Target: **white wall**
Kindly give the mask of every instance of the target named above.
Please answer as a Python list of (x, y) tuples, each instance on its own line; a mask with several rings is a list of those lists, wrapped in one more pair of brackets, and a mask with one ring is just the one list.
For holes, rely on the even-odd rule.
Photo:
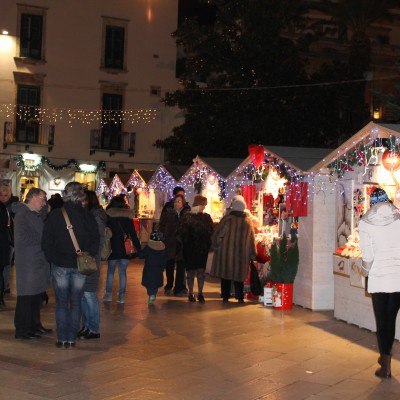
[(313, 310), (334, 309), (334, 285), (332, 267), (332, 254), (335, 250), (335, 234), (336, 230), (335, 211), (335, 206), (336, 192), (334, 184), (329, 182), (329, 177), (320, 175), (313, 178), (309, 178), (309, 192), (308, 217), (299, 217), (299, 246), (300, 256), (299, 269), (294, 286), (294, 303)]
[[(0, 35), (0, 103), (15, 104), (16, 90), (13, 73), (20, 72), (45, 75), (42, 102), (42, 107), (55, 108), (90, 109), (101, 110), (101, 97), (100, 90), (101, 82), (116, 82), (126, 84), (125, 101), (125, 109), (157, 109), (157, 119), (149, 123), (125, 124), (123, 131), (136, 133), (136, 153), (132, 159), (126, 154), (116, 153), (113, 157), (106, 152), (97, 152), (93, 156), (89, 155), (90, 130), (101, 128), (98, 122), (87, 125), (74, 122), (71, 128), (66, 121), (56, 121), (55, 146), (50, 154), (46, 148), (29, 148), (35, 152), (50, 157), (56, 164), (58, 159), (75, 158), (84, 161), (106, 161), (108, 168), (115, 170), (122, 163), (125, 169), (130, 169), (148, 166), (155, 167), (163, 161), (163, 151), (152, 146), (154, 141), (170, 135), (172, 127), (182, 122), (175, 118), (176, 111), (161, 105), (159, 97), (150, 95), (150, 86), (161, 86), (162, 94), (167, 90), (174, 90), (178, 87), (175, 75), (176, 47), (171, 34), (177, 27), (177, 0), (150, 2), (142, 0), (71, 0), (67, 2), (60, 0), (26, 0), (23, 4), (47, 7), (47, 18), (45, 44), (45, 55), (46, 63), (36, 64), (26, 64), (13, 60), (20, 50), (16, 47), (17, 23), (17, 1), (1, 1), (0, 28), (8, 28), (9, 36)], [(112, 74), (100, 69), (103, 16), (129, 20), (128, 27), (127, 73)], [(17, 154), (16, 146), (9, 146), (2, 154)], [(9, 119), (4, 113), (0, 113), (0, 127)], [(152, 20), (148, 20), (148, 8), (151, 4)]]

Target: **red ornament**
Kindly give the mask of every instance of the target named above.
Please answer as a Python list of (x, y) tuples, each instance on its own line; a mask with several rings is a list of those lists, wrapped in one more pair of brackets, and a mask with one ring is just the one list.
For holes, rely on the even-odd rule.
[(259, 168), (265, 160), (264, 151), (264, 147), (261, 145), (250, 144), (248, 147), (248, 151), (254, 166), (257, 168)]
[(390, 150), (386, 150), (383, 155), (382, 158), (382, 163), (384, 167), (387, 171), (394, 172), (400, 169), (400, 159), (399, 155), (394, 152)]
[(256, 258), (258, 262), (263, 263), (269, 262), (270, 260), (269, 248), (267, 244), (262, 241), (261, 241), (256, 244), (257, 252)]

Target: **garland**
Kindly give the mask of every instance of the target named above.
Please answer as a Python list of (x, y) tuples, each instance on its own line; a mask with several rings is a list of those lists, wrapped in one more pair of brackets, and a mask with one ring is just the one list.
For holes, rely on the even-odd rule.
[[(22, 155), (19, 155), (13, 158), (16, 160), (16, 164), (19, 168), (32, 170), (36, 170), (41, 167), (42, 164), (46, 162), (47, 166), (56, 171), (59, 171), (68, 168), (71, 164), (74, 165), (77, 170), (82, 173), (89, 173), (89, 171), (85, 171), (81, 169), (80, 164), (74, 159), (69, 159), (66, 163), (57, 165), (53, 164), (50, 159), (44, 156), (41, 158), (39, 163), (33, 166), (26, 166), (24, 159)], [(99, 170), (104, 171), (106, 170), (106, 165), (105, 161), (99, 161), (96, 167), (93, 171), (90, 171), (90, 173), (95, 173), (99, 171)]]

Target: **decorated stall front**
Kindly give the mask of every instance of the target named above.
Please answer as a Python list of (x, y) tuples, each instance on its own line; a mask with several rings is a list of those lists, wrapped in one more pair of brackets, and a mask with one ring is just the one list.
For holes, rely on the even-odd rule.
[[(312, 194), (314, 198), (312, 210), (314, 228), (309, 239), (311, 243), (310, 252), (314, 259), (304, 266), (303, 275), (307, 269), (309, 274), (318, 274), (322, 282), (330, 281), (330, 287), (325, 286), (321, 296), (330, 296), (324, 301), (317, 302), (318, 295), (315, 291), (319, 284), (314, 280), (309, 281), (307, 287), (311, 288), (313, 308), (325, 308), (317, 306), (330, 303), (334, 309), (335, 317), (371, 330), (375, 330), (375, 322), (370, 298), (365, 289), (365, 280), (361, 274), (361, 252), (359, 244), (358, 227), (360, 219), (369, 207), (369, 196), (376, 187), (383, 188), (396, 206), (400, 206), (400, 158), (399, 154), (400, 136), (400, 126), (392, 125), (379, 125), (371, 122), (323, 160), (312, 168), (309, 178), (313, 181)], [(305, 286), (298, 284), (297, 303), (308, 306), (301, 301), (305, 299)], [(320, 224), (316, 229), (317, 220)]]
[(18, 169), (15, 185), (17, 189), (16, 193), (23, 201), (30, 188), (36, 187), (45, 190), (49, 199), (53, 195), (62, 191), (68, 182), (75, 181), (82, 183), (84, 187), (90, 190), (95, 190), (95, 182), (100, 180), (104, 174), (105, 168), (105, 162), (101, 161), (96, 164), (90, 164), (71, 159), (63, 164), (55, 164), (47, 157), (31, 153), (23, 153), (15, 157), (15, 162)]
[(161, 213), (163, 207), (167, 201), (169, 201), (172, 195), (173, 188), (177, 185), (177, 181), (169, 171), (167, 167), (163, 165), (159, 165), (150, 179), (147, 185), (150, 191), (154, 196), (154, 220), (159, 220)]
[(226, 186), (226, 179), (221, 175), (211, 166), (198, 156), (197, 155), (192, 164), (179, 180), (178, 185), (184, 187), (186, 192), (185, 196), (187, 201), (192, 205), (195, 195), (202, 195), (208, 198), (208, 203), (205, 212), (210, 214), (214, 222), (218, 222), (223, 217), (224, 209), (224, 200), (226, 196), (225, 190)]

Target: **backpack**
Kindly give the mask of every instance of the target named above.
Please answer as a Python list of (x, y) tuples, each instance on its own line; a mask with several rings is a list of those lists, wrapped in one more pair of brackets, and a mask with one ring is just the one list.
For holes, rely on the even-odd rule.
[(101, 251), (101, 260), (104, 261), (108, 259), (108, 258), (111, 254), (112, 253), (111, 242), (110, 240), (112, 236), (112, 232), (110, 228), (109, 227), (105, 227), (104, 236), (104, 242)]

